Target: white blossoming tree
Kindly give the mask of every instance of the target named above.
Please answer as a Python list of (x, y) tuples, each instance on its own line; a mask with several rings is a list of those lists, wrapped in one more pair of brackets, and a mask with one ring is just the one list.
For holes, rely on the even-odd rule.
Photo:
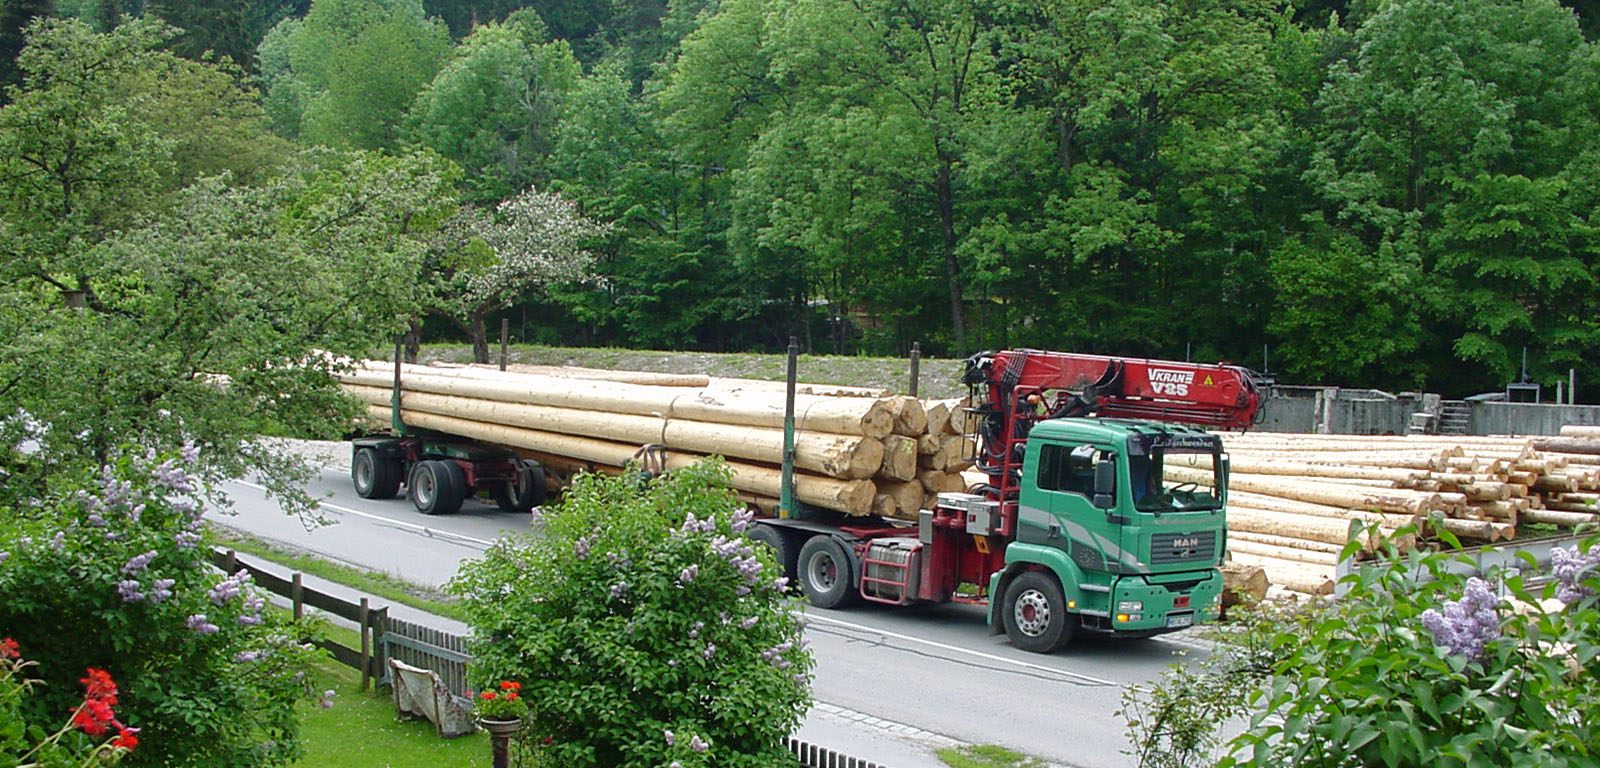
[(469, 336), (477, 363), (490, 361), (486, 322), (489, 314), (510, 305), (516, 298), (545, 285), (588, 279), (593, 258), (583, 245), (608, 231), (608, 227), (584, 217), (573, 202), (554, 193), (529, 190), (500, 203), (495, 209), (465, 208), (443, 227), (428, 261), (426, 311), (450, 319)]

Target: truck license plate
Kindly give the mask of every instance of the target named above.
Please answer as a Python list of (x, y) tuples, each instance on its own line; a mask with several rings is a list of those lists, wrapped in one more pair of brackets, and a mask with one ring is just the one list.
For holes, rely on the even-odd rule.
[(1172, 615), (1168, 617), (1166, 626), (1170, 628), (1179, 628), (1191, 626), (1193, 623), (1193, 614), (1183, 614), (1181, 615)]

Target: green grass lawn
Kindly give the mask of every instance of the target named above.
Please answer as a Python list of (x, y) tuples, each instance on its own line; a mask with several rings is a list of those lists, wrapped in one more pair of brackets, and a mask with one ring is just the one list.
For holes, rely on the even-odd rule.
[(364, 692), (360, 691), (360, 679), (355, 670), (330, 662), (312, 674), (312, 689), (319, 693), (324, 690), (335, 690), (332, 708), (323, 709), (308, 701), (302, 705), (304, 758), (296, 765), (306, 768), (465, 768), (491, 765), (490, 739), (482, 732), (451, 739), (439, 739), (432, 724), (425, 720), (399, 720), (387, 689)]

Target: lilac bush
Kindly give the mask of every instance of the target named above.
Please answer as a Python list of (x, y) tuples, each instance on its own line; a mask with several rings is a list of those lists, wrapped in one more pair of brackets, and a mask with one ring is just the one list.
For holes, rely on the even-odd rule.
[(1474, 577), (1467, 580), (1462, 599), (1444, 602), (1442, 610), (1428, 608), (1421, 616), (1421, 624), (1432, 633), (1435, 645), (1447, 648), (1451, 653), (1461, 655), (1474, 661), (1482, 661), (1486, 656), (1488, 644), (1501, 636), (1498, 608), (1500, 600), (1491, 590), (1488, 583), (1479, 578)]
[(751, 519), (727, 489), (724, 465), (709, 462), (657, 478), (584, 476), (570, 489), (562, 505), (543, 514), (537, 534), (499, 542), (482, 559), (466, 564), (451, 588), (464, 595), (475, 633), (473, 676), (478, 685), (517, 679), (531, 708), (530, 734), (549, 764), (582, 768), (764, 768), (784, 762), (782, 738), (792, 731), (809, 704), (811, 656), (801, 636), (801, 625), (770, 556), (743, 535)]
[(201, 484), (195, 473), (198, 456), (192, 449), (166, 457), (135, 450), (84, 477), (56, 476), (57, 493), (0, 511), (9, 524), (0, 531), (0, 551), (11, 553), (0, 562), (0, 632), (35, 650), (41, 686), (41, 724), (65, 707), (86, 665), (106, 669), (120, 684), (121, 712), (129, 725), (140, 729), (141, 748), (126, 756), (123, 765), (241, 767), (287, 765), (299, 756), (295, 703), (305, 692), (301, 672), (316, 655), (296, 641), (299, 632), (265, 612), (266, 600), (253, 589), (247, 574), (221, 575), (207, 563), (203, 540)]
[(1564, 603), (1575, 603), (1595, 598), (1600, 592), (1591, 584), (1584, 584), (1585, 580), (1592, 581), (1600, 572), (1600, 545), (1585, 553), (1579, 551), (1578, 547), (1553, 549), (1551, 554), (1552, 574), (1558, 585), (1556, 597)]

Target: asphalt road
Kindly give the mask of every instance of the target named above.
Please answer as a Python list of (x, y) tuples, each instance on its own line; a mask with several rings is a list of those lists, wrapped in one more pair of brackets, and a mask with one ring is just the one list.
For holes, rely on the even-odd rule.
[[(1015, 650), (1000, 636), (989, 635), (982, 609), (961, 604), (899, 608), (863, 606), (844, 610), (808, 609), (808, 634), (818, 663), (813, 691), (818, 702), (968, 743), (1001, 745), (1063, 765), (1078, 768), (1118, 768), (1129, 765), (1123, 719), (1117, 716), (1124, 688), (1156, 679), (1169, 663), (1203, 657), (1205, 648), (1181, 635), (1145, 640), (1082, 639), (1056, 655), (1037, 655)], [(345, 563), (395, 575), (414, 583), (439, 586), (452, 576), (462, 560), (474, 557), (501, 534), (525, 529), (524, 517), (499, 512), (493, 505), (470, 500), (456, 516), (421, 516), (405, 500), (373, 501), (357, 498), (345, 473), (327, 469), (307, 490), (316, 495), (329, 494), (323, 511), (335, 524), (315, 529), (284, 513), (255, 486), (239, 482), (228, 487), (237, 514), (217, 521), (261, 538), (279, 541)]]

